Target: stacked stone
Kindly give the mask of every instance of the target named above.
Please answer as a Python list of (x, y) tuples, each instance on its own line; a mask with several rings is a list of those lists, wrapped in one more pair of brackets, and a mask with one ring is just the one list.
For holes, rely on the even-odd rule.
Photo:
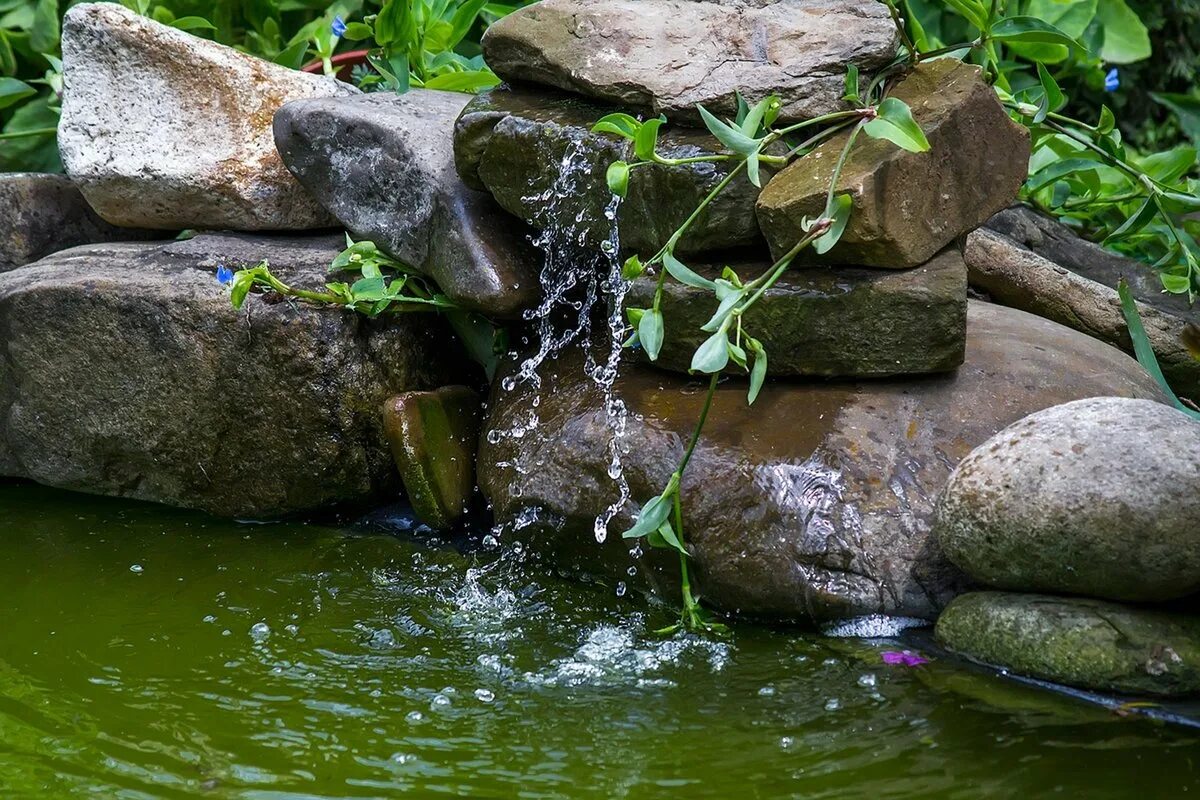
[[(608, 236), (606, 167), (631, 156), (630, 142), (590, 130), (607, 112), (668, 113), (672, 124), (660, 137), (659, 152), (671, 159), (718, 153), (723, 146), (699, 124), (697, 102), (718, 113), (733, 113), (738, 91), (750, 102), (772, 94), (780, 96), (782, 124), (844, 109), (842, 77), (852, 63), (866, 81), (897, 54), (896, 32), (885, 7), (871, 0), (742, 2), (546, 0), (494, 24), (482, 41), (488, 63), (509, 83), (467, 104), (455, 131), (458, 173), (468, 185), (490, 191), (500, 206), (533, 226), (546, 225), (544, 203), (568, 164), (586, 175), (577, 192), (558, 208), (558, 216), (584, 220), (584, 240), (595, 246)], [(1012, 201), (1027, 172), (1027, 131), (1010, 120), (976, 68), (951, 59), (920, 65), (903, 77), (891, 94), (908, 102), (932, 144), (929, 152), (914, 155), (886, 141), (860, 139), (844, 169), (836, 191), (853, 197), (852, 219), (840, 243), (822, 258), (808, 252), (746, 315), (745, 325), (767, 347), (770, 375), (870, 378), (951, 371), (963, 363), (967, 320), (967, 277), (957, 240)], [(770, 178), (761, 192), (744, 178), (731, 183), (678, 243), (674, 251), (701, 275), (715, 277), (729, 264), (746, 280), (764, 273), (803, 236), (802, 220), (819, 216), (845, 135), (830, 140)], [(641, 166), (634, 170), (617, 218), (622, 251), (649, 256), (660, 248), (733, 166), (728, 162)], [(656, 364), (685, 373), (716, 302), (710, 291), (669, 281), (661, 307), (668, 335)], [(634, 308), (650, 305), (657, 278), (649, 273), (636, 280), (625, 301)]]

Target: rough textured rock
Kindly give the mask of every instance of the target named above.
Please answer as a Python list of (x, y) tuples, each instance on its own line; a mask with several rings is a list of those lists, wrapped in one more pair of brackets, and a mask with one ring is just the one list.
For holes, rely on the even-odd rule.
[(481, 414), (480, 399), (469, 387), (451, 386), (431, 391), (403, 393), (385, 401), (383, 408), (383, 426), (410, 502), (420, 519), (434, 529), (448, 529), (467, 512), (475, 487), (475, 461)]
[(751, 102), (776, 93), (783, 101), (781, 118), (786, 121), (806, 119), (841, 109), (846, 65), (852, 63), (868, 74), (890, 62), (897, 51), (897, 35), (885, 8), (869, 0), (758, 0), (754, 2), (696, 2), (692, 0), (546, 0), (517, 11), (489, 28), (482, 41), (487, 63), (505, 79), (540, 83), (629, 106), (665, 113), (671, 118), (699, 119), (694, 105), (703, 103), (711, 112), (735, 113), (737, 90)]
[(338, 309), (322, 309), (252, 296), (238, 312), (213, 276), (220, 263), (235, 267), (269, 258), (274, 271), (292, 285), (319, 288), (341, 237), (284, 238), (204, 234), (186, 242), (92, 245), (66, 251), (0, 275), (0, 474), (67, 489), (154, 501), (230, 516), (257, 517), (385, 497), (398, 491), (398, 481), (379, 418), (383, 401), (396, 393), (454, 382), (463, 358), (444, 344), (453, 338), (436, 317), (413, 313), (375, 321)]
[[(504, 209), (541, 229), (553, 226), (572, 229), (593, 247), (610, 237), (610, 224), (604, 213), (612, 198), (604, 176), (612, 161), (632, 159), (632, 144), (613, 135), (591, 133), (591, 125), (614, 110), (560, 94), (501, 87), (473, 99), (460, 117), (455, 132), (456, 163), (461, 176), (470, 185), (486, 187)], [(627, 195), (618, 212), (622, 248), (655, 253), (729, 171), (723, 163), (702, 163), (669, 167), (657, 164), (633, 169)], [(745, 180), (734, 180), (681, 240), (678, 252), (699, 252), (762, 242), (753, 210), (758, 190)], [(721, 144), (705, 131), (670, 127), (661, 132), (658, 151), (667, 158), (683, 158), (720, 152)]]
[(63, 27), (64, 94), (59, 144), (65, 169), (100, 216), (114, 225), (162, 229), (223, 228), (238, 230), (304, 229), (334, 226), (334, 221), (286, 170), (276, 151), (271, 134), (272, 115), (285, 102), (299, 98), (358, 94), (350, 85), (284, 68), (158, 23), (113, 3), (84, 3), (68, 10)]
[(1156, 601), (1186, 596), (1200, 589), (1200, 424), (1170, 406), (1143, 400), (1097, 397), (1046, 409), (1011, 425), (973, 451), (954, 471), (939, 503), (934, 532), (948, 558), (982, 584), (1008, 590), (1079, 594), (1128, 601)]
[(53, 252), (83, 244), (162, 237), (163, 233), (114, 227), (98, 217), (71, 181), (64, 176), (51, 174), (9, 173), (0, 175), (0, 208), (6, 211), (0, 218), (0, 272), (29, 263)]
[[(1029, 151), (1029, 131), (1011, 121), (977, 67), (952, 59), (940, 59), (917, 66), (890, 93), (909, 104), (932, 147), (926, 153), (910, 153), (889, 142), (860, 136), (841, 174), (838, 192), (851, 194), (854, 204), (851, 219), (841, 241), (824, 258), (805, 252), (801, 258), (832, 263), (885, 267), (908, 267), (924, 263), (958, 237), (972, 230), (1012, 202), (1026, 176)], [(758, 200), (758, 219), (776, 258), (791, 249), (803, 234), (802, 219), (819, 215), (825, 204), (829, 182), (848, 133), (823, 142), (813, 153), (790, 164), (765, 186)]]
[(976, 660), (1030, 677), (1095, 690), (1167, 696), (1190, 694), (1200, 691), (1200, 617), (1081, 598), (1070, 599), (1038, 595), (979, 592), (958, 597), (943, 613), (937, 622), (936, 637), (948, 648)]
[[(870, 377), (939, 372), (955, 369), (963, 361), (966, 332), (967, 304), (966, 269), (958, 250), (948, 249), (923, 266), (908, 270), (829, 268), (788, 271), (744, 317), (745, 330), (763, 342), (768, 354), (768, 374)], [(710, 334), (701, 330), (717, 306), (713, 292), (667, 279), (661, 306), (667, 335), (656, 365), (686, 373), (695, 351)], [(626, 306), (650, 308), (658, 278), (648, 273), (634, 281), (626, 298)], [(767, 272), (769, 264), (732, 265), (744, 281)], [(720, 266), (698, 267), (699, 273), (711, 278), (720, 277)]]
[[(745, 406), (745, 381), (722, 383), (703, 438), (683, 482), (685, 524), (702, 596), (722, 609), (793, 620), (840, 618), (880, 612), (930, 617), (964, 587), (964, 576), (941, 555), (930, 533), (935, 500), (954, 466), (976, 446), (1028, 413), (1074, 399), (1104, 394), (1158, 399), (1160, 391), (1137, 363), (1119, 351), (1076, 332), (1021, 312), (979, 302), (969, 307), (966, 363), (953, 374), (889, 380), (768, 383), (752, 410)], [(517, 539), (555, 565), (670, 592), (678, 564), (661, 550), (633, 557), (621, 536), (636, 509), (609, 476), (612, 436), (603, 394), (575, 356), (543, 366), (539, 405), (533, 406), (528, 383), (506, 392), (502, 381), (496, 383), (479, 455), (478, 479), (510, 541)], [(702, 385), (643, 365), (624, 365), (613, 391), (628, 409), (621, 449), (623, 470), (633, 498), (642, 503), (658, 492), (676, 467), (705, 398)], [(619, 511), (609, 524), (604, 546), (595, 543), (594, 518), (614, 503)]]
[(275, 116), (274, 128), (277, 147), (292, 174), (358, 239), (369, 239), (405, 263), (430, 275), (451, 299), (466, 307), (499, 317), (514, 317), (537, 303), (539, 257), (521, 226), (512, 223), (488, 194), (467, 188), (455, 173), (452, 140), (454, 123), (470, 95), (415, 89), (401, 96), (384, 92), (355, 98), (326, 98), (298, 101), (285, 105)]
[(1152, 268), (1081, 239), (1060, 223), (1023, 207), (1014, 207), (999, 213), (967, 238), (965, 252), (971, 285), (1001, 304), (1015, 307), (1072, 327), (1131, 353), (1133, 349), (1116, 289), (1122, 277), (1130, 284), (1151, 343), (1165, 376), (1177, 393), (1200, 402), (1200, 352), (1188, 344), (1189, 335), (1200, 342), (1200, 308), (1190, 306), (1185, 296), (1165, 294)]

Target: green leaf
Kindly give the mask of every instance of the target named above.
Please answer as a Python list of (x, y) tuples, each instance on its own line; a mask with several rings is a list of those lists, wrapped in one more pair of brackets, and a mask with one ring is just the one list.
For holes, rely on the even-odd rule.
[(32, 25), (29, 30), (29, 45), (36, 53), (56, 53), (59, 49), (60, 28), (59, 23), (60, 17), (58, 0), (37, 0), (32, 21)]
[(717, 309), (709, 320), (702, 326), (700, 330), (710, 333), (716, 332), (724, 327), (729, 316), (733, 309), (747, 293), (743, 287), (736, 287), (727, 280), (720, 279), (715, 282), (715, 294), (720, 302)]
[(659, 118), (651, 119), (642, 124), (634, 139), (634, 147), (636, 156), (643, 161), (653, 161), (660, 128), (665, 123), (665, 118)]
[(1154, 153), (1139, 160), (1139, 165), (1152, 179), (1165, 184), (1173, 184), (1187, 174), (1197, 163), (1198, 152), (1197, 148), (1188, 146), (1180, 146), (1167, 150)]
[[(1022, 13), (1054, 26), (1068, 36), (1077, 39), (1083, 36), (1096, 14), (1098, 0), (1026, 0), (1022, 5)], [(1059, 44), (1014, 42), (1007, 43), (1012, 51), (1027, 60), (1039, 63), (1059, 63), (1065, 61), (1070, 55), (1069, 49)]]
[(1083, 49), (1082, 45), (1073, 38), (1055, 26), (1033, 17), (1025, 16), (1003, 18), (992, 27), (989, 38), (1004, 42), (1030, 42), (1061, 45)]
[(845, 79), (845, 91), (842, 99), (848, 102), (857, 104), (860, 98), (859, 83), (859, 68), (852, 63), (847, 66), (847, 73)]
[(1081, 158), (1073, 158), (1054, 161), (1027, 179), (1025, 186), (1027, 192), (1033, 193), (1069, 175), (1085, 171), (1094, 171), (1104, 165), (1097, 161)]
[(707, 339), (695, 352), (690, 367), (690, 371), (711, 374), (719, 372), (727, 366), (729, 358), (728, 348), (729, 340), (727, 331), (723, 327)]
[(685, 556), (691, 557), (690, 555), (672, 527), (669, 521), (665, 521), (647, 540), (654, 546), (660, 546), (675, 550)]
[(759, 142), (743, 133), (740, 129), (729, 125), (716, 118), (701, 105), (696, 106), (708, 130), (726, 147), (735, 153), (746, 156), (758, 149)]
[(986, 30), (988, 26), (988, 10), (980, 0), (946, 0), (946, 4), (950, 6), (964, 18), (981, 31)]
[(170, 26), (183, 31), (202, 30), (211, 30), (216, 31), (217, 27), (203, 17), (195, 16), (187, 16), (177, 19), (170, 23)]
[(824, 212), (825, 217), (833, 220), (832, 224), (826, 232), (811, 243), (814, 251), (820, 254), (825, 254), (835, 246), (843, 235), (851, 215), (853, 200), (851, 194), (841, 194), (834, 198), (831, 205)]
[(911, 152), (926, 152), (931, 148), (923, 131), (913, 118), (910, 107), (903, 101), (893, 97), (889, 97), (882, 101), (876, 109), (877, 117), (863, 127), (863, 131), (873, 138), (885, 139)]
[(1187, 294), (1191, 289), (1191, 279), (1189, 275), (1180, 275), (1165, 273), (1159, 274), (1162, 284), (1167, 292), (1175, 294)]
[(448, 50), (458, 45), (470, 31), (483, 8), (487, 4), (487, 0), (465, 0), (454, 13), (450, 23), (450, 30), (443, 44), (444, 48)]
[(773, 108), (777, 110), (780, 105), (780, 98), (775, 95), (771, 95), (761, 100), (748, 110), (738, 127), (741, 132), (752, 139), (757, 139), (760, 129), (767, 120), (768, 114)]
[(1200, 420), (1200, 413), (1184, 405), (1175, 394), (1162, 372), (1144, 327), (1134, 299), (1127, 283), (1122, 279), (1118, 285), (1118, 293), (1121, 301), (1122, 309), (1131, 338), (1137, 360), (1159, 385), (1162, 390), (1177, 408), (1195, 419)]
[(1153, 52), (1148, 30), (1139, 17), (1123, 0), (1099, 0), (1096, 18), (1103, 30), (1103, 42), (1099, 54), (1102, 60), (1111, 64), (1127, 64), (1149, 58)]
[(664, 325), (662, 313), (659, 309), (653, 308), (642, 315), (638, 325), (638, 331), (639, 339), (647, 355), (651, 361), (656, 361), (660, 353), (664, 335)]
[(622, 269), (622, 278), (627, 281), (632, 281), (642, 275), (645, 269), (639, 257), (635, 254), (627, 259), (624, 263)]
[[(1039, 61), (1037, 68), (1040, 83), (1043, 89), (1046, 112), (1058, 112), (1066, 103), (1066, 98), (1058, 85), (1043, 64)], [(1035, 124), (1039, 124), (1046, 118), (1046, 113), (1041, 113), (1033, 119)]]
[(1103, 244), (1107, 246), (1114, 242), (1134, 235), (1148, 225), (1154, 218), (1158, 212), (1157, 205), (1153, 196), (1149, 196), (1136, 213), (1127, 219), (1124, 223), (1105, 238)]
[(24, 82), (10, 77), (0, 77), (0, 109), (13, 105), (37, 94), (37, 90)]
[(609, 190), (616, 196), (624, 198), (627, 195), (630, 172), (629, 165), (623, 161), (616, 161), (609, 166), (606, 173), (606, 179)]
[(753, 405), (760, 393), (766, 378), (768, 366), (768, 360), (766, 350), (758, 340), (752, 338), (749, 343), (754, 359), (750, 377), (750, 385), (747, 398), (748, 405)]
[(1116, 126), (1116, 121), (1115, 116), (1107, 105), (1103, 105), (1101, 111), (1097, 127), (1097, 133), (1103, 136), (1112, 133)]
[(1187, 214), (1200, 211), (1200, 196), (1169, 191), (1163, 193), (1160, 199), (1162, 206), (1169, 212), (1181, 214)]
[(374, 302), (383, 298), (387, 292), (384, 278), (379, 274), (372, 277), (365, 277), (355, 282), (349, 289), (354, 302)]
[(473, 93), (498, 85), (501, 81), (491, 70), (471, 70), (444, 73), (425, 80), (424, 87), (430, 89), (467, 93)]
[(643, 123), (627, 113), (614, 113), (605, 116), (596, 122), (590, 129), (594, 132), (605, 132), (615, 134), (631, 140), (635, 139)]
[(341, 38), (350, 41), (362, 41), (371, 39), (375, 33), (370, 26), (360, 22), (351, 22), (346, 25), (345, 31)]
[(697, 288), (712, 290), (716, 288), (715, 282), (700, 275), (689, 268), (677, 259), (671, 251), (666, 251), (663, 256), (663, 265), (667, 272), (680, 283)]
[(622, 534), (623, 539), (633, 539), (640, 538), (660, 529), (667, 520), (672, 508), (671, 497), (665, 494), (651, 499), (642, 509), (634, 526)]
[(1155, 101), (1173, 111), (1178, 117), (1181, 127), (1197, 146), (1200, 146), (1200, 96), (1175, 93), (1157, 93), (1151, 92), (1150, 95)]

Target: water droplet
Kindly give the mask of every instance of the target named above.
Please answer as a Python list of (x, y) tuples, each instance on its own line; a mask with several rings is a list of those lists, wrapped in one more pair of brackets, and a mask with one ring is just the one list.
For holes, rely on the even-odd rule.
[(216, 617), (210, 614), (205, 616), (202, 621), (205, 623), (212, 623), (216, 621)]
[(785, 736), (780, 738), (779, 744), (782, 749), (789, 749), (794, 743), (794, 738), (789, 736)]
[(840, 701), (836, 698), (830, 698), (824, 705), (824, 710), (828, 712), (837, 711), (840, 707)]
[(869, 673), (859, 676), (857, 681), (858, 685), (864, 687), (874, 687), (877, 682), (876, 675)]
[(408, 722), (414, 724), (422, 721), (424, 717), (422, 713), (414, 710), (408, 713), (405, 718)]
[(627, 589), (625, 582), (621, 581), (616, 584), (615, 591), (617, 597), (622, 597), (626, 595)]
[(250, 637), (256, 642), (263, 642), (270, 636), (271, 630), (267, 623), (261, 621), (251, 626), (249, 633)]
[(759, 696), (772, 696), (776, 694), (776, 690), (774, 686), (769, 685), (761, 687), (758, 691)]
[(129, 568), (130, 572), (139, 574), (143, 572), (144, 570), (143, 566), (139, 564), (132, 564)]
[(433, 697), (431, 704), (431, 707), (435, 709), (449, 707), (452, 702), (450, 698), (443, 694), (438, 694)]
[(490, 703), (494, 701), (496, 695), (491, 691), (484, 688), (480, 688), (475, 690), (474, 694), (477, 699), (484, 703)]

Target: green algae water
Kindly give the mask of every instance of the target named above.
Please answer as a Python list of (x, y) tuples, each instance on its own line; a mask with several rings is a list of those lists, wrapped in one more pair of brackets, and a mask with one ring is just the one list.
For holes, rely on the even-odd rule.
[(916, 668), (886, 666), (879, 653), (914, 643), (834, 638), (740, 623), (726, 640), (653, 634), (672, 615), (614, 587), (578, 585), (528, 567), (502, 548), (432, 545), (421, 537), (309, 524), (246, 525), (140, 504), (76, 496), (22, 484), (0, 484), (0, 798), (369, 798), (442, 796), (548, 798), (1155, 798), (1200, 792), (1200, 733), (1182, 725), (1114, 714), (1108, 709), (967, 667), (943, 656)]

